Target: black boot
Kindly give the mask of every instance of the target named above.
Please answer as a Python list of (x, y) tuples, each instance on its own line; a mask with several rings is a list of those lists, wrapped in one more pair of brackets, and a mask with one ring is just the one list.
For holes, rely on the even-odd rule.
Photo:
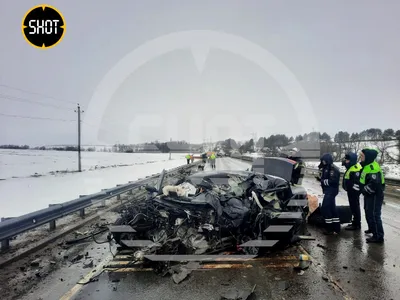
[(346, 225), (345, 230), (352, 231), (359, 230), (361, 229), (361, 225), (357, 224), (351, 224), (347, 226)]
[(368, 230), (365, 230), (364, 233), (367, 234), (372, 234), (372, 232), (369, 228)]
[(371, 238), (367, 238), (366, 241), (368, 243), (377, 243), (381, 244), (384, 243), (384, 239), (377, 239), (374, 237), (369, 237)]
[(339, 234), (338, 232), (332, 231), (327, 231), (323, 232), (324, 235), (331, 236), (335, 236)]

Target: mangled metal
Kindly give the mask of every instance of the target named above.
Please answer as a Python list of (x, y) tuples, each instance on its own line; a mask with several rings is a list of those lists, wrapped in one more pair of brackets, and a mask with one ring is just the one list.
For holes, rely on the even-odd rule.
[[(248, 171), (222, 171), (200, 172), (187, 176), (179, 181), (174, 185), (168, 185), (158, 190), (148, 188), (150, 196), (144, 201), (127, 205), (120, 213), (120, 217), (114, 225), (125, 225), (132, 229), (125, 232), (111, 230), (112, 238), (123, 248), (136, 248), (135, 260), (140, 260), (157, 255), (206, 255), (217, 254), (228, 250), (243, 254), (260, 254), (260, 250), (264, 250), (276, 246), (285, 246), (293, 242), (295, 236), (302, 234), (307, 213), (307, 201), (300, 203), (289, 203), (294, 199), (307, 200), (305, 190), (300, 187), (295, 187), (287, 180), (291, 174), (283, 174), (280, 168), (279, 172), (285, 176), (278, 177), (258, 169), (258, 172)], [(289, 167), (285, 167), (285, 172), (289, 172)], [(286, 226), (284, 230), (278, 226)]]

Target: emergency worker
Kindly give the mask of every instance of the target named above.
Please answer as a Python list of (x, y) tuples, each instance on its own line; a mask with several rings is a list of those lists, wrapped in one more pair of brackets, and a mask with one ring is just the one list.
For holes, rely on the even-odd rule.
[(342, 165), (346, 167), (346, 171), (343, 177), (342, 187), (347, 193), (349, 203), (353, 218), (352, 220), (352, 224), (348, 225), (344, 230), (359, 230), (361, 227), (361, 221), (360, 200), (359, 202), (360, 194), (360, 186), (359, 188), (360, 173), (362, 168), (361, 164), (357, 163), (357, 154), (351, 152), (346, 154), (344, 159)]
[(191, 155), (190, 156), (191, 163), (195, 162), (194, 161), (194, 155), (193, 154)]
[(301, 157), (301, 155), (299, 151), (291, 151), (287, 158), (292, 160), (296, 162), (296, 163), (293, 168), (292, 179), (292, 183), (297, 184), (301, 181), (300, 180), (304, 175), (303, 173), (306, 166)]
[(210, 157), (210, 161), (212, 169), (215, 169), (216, 167), (215, 160), (216, 162), (216, 156), (214, 152), (213, 152)]
[(191, 158), (190, 154), (188, 154), (185, 156), (187, 160), (187, 164), (190, 164), (190, 158)]
[(366, 234), (372, 234), (374, 235), (366, 239), (367, 243), (384, 243), (384, 231), (381, 217), (381, 213), (384, 196), (385, 183), (384, 176), (380, 166), (376, 160), (378, 153), (377, 149), (364, 148), (360, 156), (360, 160), (362, 168), (360, 178), (360, 190), (364, 197), (365, 212), (368, 225), (368, 230), (365, 231)]
[(340, 177), (340, 172), (338, 167), (333, 164), (333, 158), (331, 154), (327, 153), (321, 157), (320, 162), (319, 169), (321, 169), (321, 179), (320, 181), (324, 196), (323, 201), (321, 208), (321, 212), (325, 220), (326, 228), (326, 232), (323, 234), (330, 235), (335, 235), (339, 234), (341, 229), (340, 224), (340, 220), (337, 211), (335, 198), (339, 191)]

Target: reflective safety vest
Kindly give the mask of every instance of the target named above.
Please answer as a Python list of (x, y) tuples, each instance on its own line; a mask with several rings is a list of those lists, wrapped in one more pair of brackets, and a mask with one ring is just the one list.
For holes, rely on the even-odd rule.
[(369, 174), (374, 174), (381, 173), (381, 182), (383, 186), (385, 183), (384, 176), (380, 166), (376, 161), (375, 161), (370, 164), (364, 167), (362, 170), (360, 178), (360, 183), (364, 185), (365, 185), (366, 177)]
[(214, 155), (213, 153), (210, 157), (210, 159), (216, 159), (215, 153)]
[(362, 168), (361, 164), (359, 163), (356, 164), (352, 166), (345, 172), (344, 179), (346, 180), (350, 179), (350, 173), (355, 172), (360, 172)]
[(190, 154), (186, 155), (186, 159), (190, 159), (192, 157), (189, 155)]

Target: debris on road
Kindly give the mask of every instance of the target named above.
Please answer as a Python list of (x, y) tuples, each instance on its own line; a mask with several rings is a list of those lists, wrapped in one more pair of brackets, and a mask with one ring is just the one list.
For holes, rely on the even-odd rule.
[(220, 300), (245, 300), (249, 299), (249, 297), (253, 295), (256, 287), (256, 285), (255, 284), (251, 290), (249, 289), (242, 290), (232, 289), (226, 292), (221, 295)]
[(92, 259), (87, 259), (83, 264), (83, 268), (93, 268), (94, 264)]
[(317, 244), (317, 247), (321, 248), (325, 250), (327, 249), (327, 247), (321, 244)]
[(40, 259), (36, 259), (34, 260), (29, 264), (33, 267), (38, 267), (40, 264), (41, 260)]
[(81, 254), (79, 254), (75, 256), (71, 261), (73, 263), (75, 263), (81, 260), (81, 258), (82, 260), (84, 256)]
[(279, 288), (282, 290), (287, 290), (290, 286), (288, 281), (280, 281), (279, 284)]
[(362, 272), (366, 272), (367, 271), (363, 268), (361, 266), (359, 270)]
[(173, 274), (172, 277), (173, 281), (177, 284), (178, 284), (184, 280), (191, 274), (192, 270), (187, 269), (185, 268), (181, 268), (180, 272)]
[(300, 260), (298, 265), (293, 268), (296, 270), (305, 270), (309, 268), (312, 262), (309, 257), (308, 255), (301, 254), (299, 258), (299, 260)]

